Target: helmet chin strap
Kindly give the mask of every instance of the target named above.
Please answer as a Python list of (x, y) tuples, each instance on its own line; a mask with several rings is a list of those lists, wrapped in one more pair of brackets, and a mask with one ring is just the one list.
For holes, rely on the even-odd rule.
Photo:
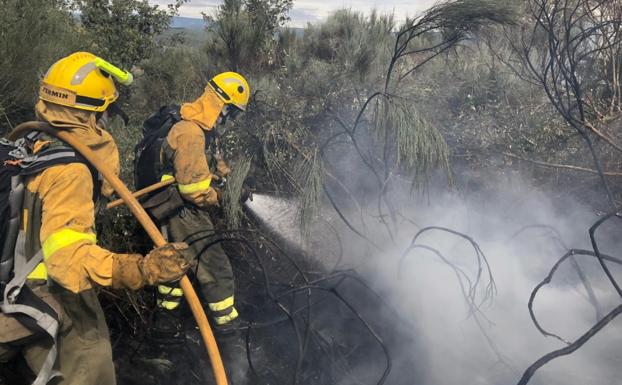
[(117, 102), (112, 102), (105, 111), (96, 113), (96, 117), (98, 124), (102, 124), (106, 129), (107, 124), (113, 117), (118, 116), (123, 120), (125, 126), (127, 126), (129, 122), (129, 117), (120, 107)]
[(233, 105), (229, 104), (225, 104), (225, 106), (220, 111), (220, 115), (218, 115), (218, 120), (215, 122), (219, 124), (224, 124), (226, 123), (228, 118), (235, 119), (235, 118), (241, 111), (240, 109)]
[(115, 116), (115, 115), (120, 117), (123, 121), (125, 126), (127, 126), (129, 122), (129, 117), (121, 108), (117, 102), (114, 102), (109, 105), (107, 110), (111, 116), (111, 117)]
[(237, 107), (229, 104), (226, 104), (222, 109), (220, 113), (218, 118), (217, 123), (223, 125), (225, 124), (228, 118), (235, 119), (235, 118), (238, 114), (240, 111)]
[(221, 112), (217, 120), (217, 124), (222, 125), (224, 125), (225, 124), (227, 120), (227, 116), (225, 115)]
[(223, 125), (226, 123), (227, 119), (230, 115), (230, 106), (228, 105), (224, 105), (220, 112), (217, 122), (219, 123), (217, 124)]

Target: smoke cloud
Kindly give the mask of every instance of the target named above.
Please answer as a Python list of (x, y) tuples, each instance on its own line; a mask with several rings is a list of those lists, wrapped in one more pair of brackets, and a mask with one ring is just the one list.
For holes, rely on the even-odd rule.
[[(565, 247), (591, 249), (587, 230), (598, 217), (593, 211), (569, 198), (561, 198), (539, 190), (518, 179), (498, 180), (497, 189), (465, 193), (431, 189), (428, 194), (393, 196), (393, 200), (401, 203), (398, 224), (393, 230), (394, 241), (390, 240), (386, 229), (377, 216), (369, 215), (356, 222), (381, 247), (379, 251), (346, 228), (338, 217), (326, 215), (316, 227), (315, 238), (305, 246), (331, 270), (338, 263), (340, 268), (355, 268), (382, 296), (388, 306), (384, 309), (367, 309), (366, 314), (374, 314), (374, 327), (382, 334), (391, 335), (389, 348), (394, 366), (386, 384), (471, 384), (492, 385), (516, 383), (525, 369), (541, 356), (565, 345), (560, 341), (540, 334), (530, 319), (527, 306), (531, 291), (548, 273), (554, 264), (566, 251)], [(429, 250), (416, 248), (401, 260), (416, 231), (428, 226), (441, 226), (466, 234), (478, 242), (489, 263), (497, 291), (493, 301), (482, 304), (480, 313), (473, 314), (465, 299), (454, 269)], [(540, 291), (533, 307), (540, 323), (545, 329), (573, 342), (596, 322), (596, 311), (571, 261), (566, 261), (559, 270), (551, 283)], [(554, 360), (536, 373), (531, 383), (576, 385), (617, 383), (619, 355), (617, 351), (621, 341), (620, 320), (615, 320), (575, 354)], [(435, 249), (475, 282), (479, 273), (475, 250), (468, 241), (447, 232), (432, 230), (423, 234), (416, 243)], [(251, 207), (272, 226), (274, 231), (291, 242), (301, 243), (295, 224), (295, 203), (258, 195)], [(587, 277), (604, 315), (617, 305), (619, 299), (594, 258), (579, 256), (575, 259)], [(361, 383), (373, 383), (384, 364), (382, 357), (369, 357), (369, 361), (356, 368)], [(602, 252), (615, 256), (620, 246), (613, 227), (602, 229)], [(476, 301), (484, 298), (487, 278), (484, 264)], [(337, 262), (335, 254), (337, 239), (336, 234), (340, 234), (345, 257)], [(348, 212), (350, 218), (357, 218), (357, 212)], [(619, 275), (619, 268), (612, 266), (614, 274)]]

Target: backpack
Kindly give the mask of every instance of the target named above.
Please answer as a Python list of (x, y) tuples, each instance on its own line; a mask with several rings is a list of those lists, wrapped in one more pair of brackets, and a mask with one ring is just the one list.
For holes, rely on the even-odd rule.
[[(24, 188), (23, 181), (26, 176), (37, 174), (45, 169), (55, 165), (78, 162), (86, 164), (93, 175), (98, 175), (87, 161), (71, 147), (62, 143), (45, 148), (33, 155), (31, 147), (41, 138), (41, 133), (34, 131), (24, 137), (13, 142), (0, 137), (0, 246), (0, 291), (11, 277), (14, 253), (19, 229), (20, 213), (24, 195)], [(94, 200), (99, 184), (94, 176)]]
[[(17, 149), (14, 144), (4, 139), (0, 139), (0, 245), (3, 245), (0, 249), (0, 285), (4, 285), (10, 278), (13, 265), (12, 253), (14, 249), (19, 227), (19, 212), (23, 195), (23, 191), (18, 191), (19, 178), (20, 168), (14, 163), (15, 159), (10, 153)], [(0, 290), (4, 289), (0, 286)]]
[[(61, 142), (45, 147), (36, 153), (31, 150), (42, 134), (35, 131), (13, 142), (0, 137), (0, 316), (10, 317), (34, 334), (43, 334), (52, 340), (53, 344), (33, 384), (45, 384), (52, 378), (59, 374), (52, 369), (57, 356), (56, 339), (59, 328), (59, 317), (57, 311), (48, 303), (36, 295), (25, 283), (28, 276), (43, 259), (41, 251), (29, 259), (26, 258), (23, 247), (24, 235), (20, 230), (20, 218), (25, 190), (24, 181), (27, 176), (36, 174), (54, 165), (82, 162), (88, 165), (95, 180), (97, 175), (86, 160), (72, 148)], [(94, 186), (94, 199), (99, 186), (97, 182)]]
[[(162, 145), (166, 139), (171, 128), (177, 123), (182, 120), (180, 110), (180, 106), (175, 104), (168, 106), (162, 106), (158, 111), (147, 118), (143, 123), (143, 139), (135, 146), (134, 153), (134, 178), (136, 191), (160, 182), (164, 170), (164, 166), (161, 162), (161, 155)], [(205, 139), (206, 152), (210, 146), (214, 146), (219, 135), (215, 129), (205, 133)], [(147, 197), (153, 196), (156, 193), (150, 193)]]
[(134, 171), (135, 188), (138, 190), (152, 185), (160, 181), (162, 169), (161, 158), (160, 160), (162, 145), (172, 127), (181, 120), (180, 109), (179, 105), (162, 106), (158, 111), (146, 119), (143, 124), (143, 139), (135, 146)]

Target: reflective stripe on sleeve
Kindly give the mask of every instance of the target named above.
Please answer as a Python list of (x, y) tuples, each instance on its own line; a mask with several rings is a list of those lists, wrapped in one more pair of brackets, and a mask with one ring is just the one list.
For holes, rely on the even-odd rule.
[(47, 280), (48, 277), (47, 273), (47, 269), (44, 263), (40, 262), (35, 268), (27, 277), (27, 279), (36, 280)]
[(160, 181), (163, 182), (168, 180), (173, 179), (173, 176), (169, 174), (166, 174), (162, 175), (162, 176)]
[(223, 325), (232, 321), (238, 317), (238, 313), (236, 309), (232, 307), (232, 311), (227, 315), (218, 317), (214, 317), (214, 320), (217, 325)]
[(164, 285), (158, 285), (158, 290), (159, 294), (167, 296), (180, 297), (184, 296), (183, 295), (183, 291), (181, 288), (175, 287), (171, 287)]
[(95, 244), (97, 240), (96, 235), (92, 233), (83, 233), (67, 228), (56, 232), (49, 236), (43, 243), (42, 247), (44, 260), (48, 258), (58, 250), (80, 241), (87, 241), (92, 244)]
[(211, 311), (221, 311), (233, 306), (234, 304), (234, 296), (231, 296), (221, 301), (214, 303), (209, 303), (208, 305)]
[(180, 193), (185, 194), (191, 194), (197, 192), (203, 191), (209, 189), (211, 184), (211, 177), (210, 177), (206, 179), (195, 183), (189, 184), (184, 185), (180, 184), (178, 186)]

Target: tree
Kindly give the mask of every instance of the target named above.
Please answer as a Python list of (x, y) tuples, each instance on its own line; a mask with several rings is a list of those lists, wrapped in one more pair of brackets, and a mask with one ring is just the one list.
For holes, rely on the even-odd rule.
[[(408, 79), (433, 60), (490, 25), (511, 23), (513, 14), (511, 10), (489, 1), (471, 0), (459, 0), (439, 3), (418, 17), (406, 21), (393, 36), (392, 30), (386, 31), (391, 37), (393, 48), (389, 53), (388, 60), (380, 84), (376, 84), (361, 100), (362, 104), (354, 118), (349, 121), (333, 115), (341, 132), (333, 133), (322, 145), (322, 154), (326, 154), (326, 148), (339, 138), (348, 138), (372, 180), (376, 183), (377, 216), (386, 227), (389, 238), (393, 240), (398, 228), (396, 219), (398, 212), (389, 195), (397, 180), (401, 177), (412, 182), (425, 181), (433, 170), (440, 168), (449, 169), (447, 145), (438, 128), (417, 107), (409, 90)], [(370, 142), (372, 146), (367, 150), (362, 150), (360, 143)], [(337, 212), (338, 208), (325, 187), (326, 193)], [(370, 138), (359, 138), (365, 131)], [(360, 197), (361, 203), (366, 198)]]
[(608, 181), (603, 172), (602, 160), (597, 148), (597, 143), (604, 142), (610, 151), (622, 152), (622, 145), (609, 125), (621, 115), (619, 53), (622, 48), (621, 11), (618, 3), (600, 0), (596, 1), (574, 0), (570, 1), (550, 0), (530, 0), (526, 5), (527, 16), (517, 39), (509, 36), (513, 49), (530, 81), (540, 85), (559, 114), (583, 139), (608, 198), (610, 206), (615, 206), (614, 197)]
[(568, 345), (543, 356), (526, 369), (518, 384), (526, 385), (538, 369), (555, 358), (575, 352), (622, 312), (622, 305), (618, 305), (614, 310), (597, 321), (592, 328), (572, 343), (543, 329), (539, 324), (533, 312), (532, 305), (539, 288), (550, 282), (559, 265), (566, 260), (573, 261), (575, 255), (591, 256), (596, 258), (614, 290), (622, 299), (622, 289), (611, 272), (606, 262), (620, 264), (618, 259), (601, 254), (596, 239), (596, 231), (605, 221), (618, 216), (619, 208), (602, 164), (603, 158), (609, 151), (613, 151), (615, 158), (619, 160), (622, 149), (619, 139), (619, 131), (610, 124), (621, 116), (619, 54), (622, 49), (622, 8), (618, 2), (602, 0), (529, 0), (526, 4), (526, 13), (517, 35), (509, 35), (508, 39), (523, 72), (528, 79), (541, 87), (560, 116), (582, 139), (606, 194), (607, 204), (613, 211), (601, 217), (589, 230), (593, 250), (570, 249), (554, 266), (545, 280), (540, 283), (532, 293), (529, 307), (534, 324), (543, 335), (555, 337)]
[(0, 60), (0, 127), (0, 131), (5, 132), (13, 126), (32, 117), (33, 106), (36, 100), (40, 77), (51, 63), (76, 49), (80, 40), (80, 33), (72, 16), (68, 1), (58, 0), (0, 0)]
[(161, 9), (157, 6), (149, 4), (148, 0), (75, 0), (75, 6), (80, 13), (80, 17), (84, 30), (88, 37), (87, 47), (96, 54), (106, 58), (116, 64), (128, 68), (149, 57), (156, 43), (155, 37), (165, 30), (169, 28), (173, 16), (177, 14), (178, 9), (186, 0), (175, 0), (165, 9)]
[(289, 21), (288, 13), (291, 9), (293, 5), (293, 0), (245, 0), (244, 3), (246, 10), (250, 16), (250, 20), (258, 31), (264, 32), (264, 37), (268, 39), (272, 38), (279, 28)]
[[(365, 231), (365, 220), (378, 220), (385, 224), (389, 241), (394, 237), (400, 212), (394, 203), (405, 180), (412, 183), (423, 181), (434, 171), (449, 168), (448, 149), (435, 120), (437, 112), (420, 111), (416, 93), (417, 83), (413, 79), (419, 70), (490, 24), (510, 22), (511, 11), (490, 1), (464, 0), (443, 3), (397, 28), (394, 19), (374, 13), (368, 16), (349, 11), (339, 11), (322, 24), (308, 27), (298, 38), (287, 32), (280, 40), (285, 46), (276, 48), (282, 59), (256, 88), (258, 93), (243, 123), (257, 133), (259, 156), (268, 174), (264, 179), (297, 196), (300, 203), (300, 222), (304, 231), (314, 219), (325, 196), (353, 232), (373, 243)], [(382, 235), (376, 232), (372, 235), (377, 242)]]
[(293, 0), (225, 0), (214, 15), (202, 14), (207, 24), (207, 30), (212, 34), (206, 48), (210, 55), (230, 69), (238, 71), (243, 68), (248, 68), (267, 63), (265, 59), (278, 30), (289, 19), (287, 15), (293, 4)]

